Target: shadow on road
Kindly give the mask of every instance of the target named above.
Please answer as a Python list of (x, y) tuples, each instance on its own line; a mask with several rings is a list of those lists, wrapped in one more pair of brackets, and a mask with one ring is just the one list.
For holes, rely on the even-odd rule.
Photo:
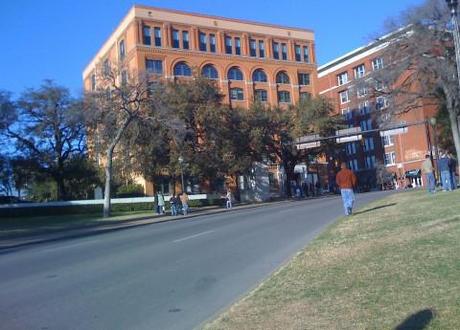
[(411, 315), (407, 318), (399, 325), (394, 329), (396, 330), (422, 330), (426, 328), (435, 316), (435, 312), (431, 309), (425, 309)]
[(356, 215), (370, 212), (384, 208), (385, 208), (397, 205), (397, 203), (390, 203), (392, 204), (387, 204), (383, 205), (368, 209), (362, 210), (364, 211), (355, 212), (354, 214)]

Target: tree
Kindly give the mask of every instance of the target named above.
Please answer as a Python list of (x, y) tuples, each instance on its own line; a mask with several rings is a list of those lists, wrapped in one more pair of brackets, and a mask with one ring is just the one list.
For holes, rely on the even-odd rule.
[(450, 15), (444, 0), (428, 0), (423, 4), (409, 9), (398, 18), (391, 20), (388, 26), (393, 33), (380, 41), (387, 44), (383, 52), (383, 57), (386, 63), (385, 69), (373, 73), (373, 83), (383, 88), (374, 88), (375, 95), (387, 95), (390, 99), (390, 105), (382, 114), (384, 119), (388, 120), (405, 112), (427, 106), (438, 107), (444, 103), (447, 110), (453, 139), (457, 156), (460, 156), (459, 106), (460, 98), (455, 60), (455, 52), (453, 40), (450, 30)]
[(315, 134), (322, 136), (329, 136), (335, 134), (335, 130), (339, 127), (341, 118), (332, 115), (334, 111), (333, 107), (327, 99), (320, 97), (302, 101), (298, 104), (287, 109), (278, 108), (272, 109), (267, 109), (266, 113), (269, 117), (267, 128), (271, 131), (271, 142), (267, 143), (268, 153), (274, 156), (273, 160), (282, 162), (286, 175), (285, 179), (286, 195), (291, 196), (290, 183), (294, 178), (294, 169), (297, 164), (308, 159), (308, 155), (315, 157), (329, 149), (332, 142), (322, 142), (320, 147), (314, 149), (302, 150), (298, 150), (296, 146), (296, 140), (303, 136)]
[(68, 198), (64, 182), (66, 175), (66, 167), (71, 158), (75, 155), (83, 155), (86, 147), (85, 140), (85, 130), (81, 104), (79, 100), (71, 97), (68, 89), (55, 84), (49, 80), (45, 80), (39, 89), (28, 89), (21, 96), (14, 107), (14, 113), (7, 117), (14, 120), (9, 120), (5, 128), (7, 138), (15, 142), (15, 153), (26, 158), (34, 159), (39, 163), (42, 174), (47, 174), (56, 182), (56, 196), (57, 200)]
[[(136, 72), (129, 73), (123, 65), (113, 66), (106, 62), (98, 65), (95, 74), (98, 87), (95, 91), (91, 91), (86, 94), (86, 119), (91, 131), (93, 152), (100, 153), (103, 158), (105, 174), (105, 182), (103, 216), (109, 218), (111, 210), (111, 189), (113, 170), (113, 162), (116, 149), (122, 139), (126, 137), (127, 131), (131, 129), (130, 137), (134, 139), (139, 131), (134, 130), (140, 126), (133, 126), (134, 122), (153, 122), (161, 120), (162, 107), (152, 95), (152, 86), (147, 75)], [(93, 156), (100, 157), (97, 153)]]

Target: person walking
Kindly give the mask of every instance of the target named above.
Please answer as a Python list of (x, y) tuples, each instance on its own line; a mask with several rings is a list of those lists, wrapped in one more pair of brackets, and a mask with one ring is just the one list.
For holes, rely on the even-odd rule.
[(177, 196), (174, 194), (173, 194), (169, 201), (170, 202), (171, 214), (173, 216), (177, 216), (178, 212), (178, 201), (179, 203)]
[(164, 196), (160, 191), (158, 194), (158, 211), (160, 215), (164, 214), (165, 208), (165, 203)]
[(345, 161), (341, 165), (341, 170), (337, 173), (336, 178), (336, 182), (340, 189), (345, 215), (349, 216), (352, 215), (354, 200), (355, 202), (355, 198), (353, 190), (356, 187), (357, 181), (356, 175), (351, 170), (347, 168)]
[(232, 207), (232, 194), (230, 189), (227, 189), (226, 195), (225, 200), (226, 198), (226, 207), (227, 209), (231, 209)]
[(186, 192), (182, 192), (182, 194), (180, 196), (180, 200), (182, 204), (182, 207), (183, 215), (187, 215), (188, 210), (188, 206), (189, 198)]
[(457, 189), (456, 170), (457, 166), (457, 162), (455, 158), (452, 154), (453, 153), (449, 153), (448, 156), (448, 157), (450, 161), (449, 165), (451, 178), (451, 186), (452, 190), (453, 190)]
[(447, 154), (443, 152), (441, 157), (438, 161), (438, 168), (440, 172), (443, 191), (452, 191), (451, 175), (450, 166), (450, 160), (447, 156)]
[(427, 154), (425, 157), (425, 161), (423, 162), (421, 167), (422, 173), (425, 176), (426, 184), (427, 191), (430, 193), (435, 193), (436, 191), (435, 177), (434, 175), (433, 166), (430, 155)]

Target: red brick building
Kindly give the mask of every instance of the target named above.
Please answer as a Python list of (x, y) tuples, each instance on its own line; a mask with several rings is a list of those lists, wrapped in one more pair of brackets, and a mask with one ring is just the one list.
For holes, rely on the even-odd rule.
[[(361, 141), (347, 143), (344, 147), (342, 156), (348, 163), (350, 168), (357, 172), (365, 185), (375, 186), (377, 163), (383, 163), (387, 170), (393, 173), (395, 178), (394, 183), (399, 187), (411, 184), (413, 186), (422, 184), (423, 180), (419, 171), (426, 154), (432, 150), (433, 142), (433, 131), (427, 123), (429, 119), (435, 115), (437, 109), (432, 106), (422, 106), (392, 119), (393, 125), (408, 124), (407, 128), (397, 131), (384, 133), (378, 131), (368, 134), (364, 134)], [(379, 128), (378, 119), (381, 111), (390, 106), (388, 99), (384, 96), (377, 96), (359, 82), (371, 76), (374, 71), (385, 70), (384, 50), (391, 35), (389, 35), (367, 45), (354, 50), (318, 68), (318, 84), (319, 94), (328, 97), (333, 103), (337, 113), (343, 115), (349, 127), (360, 127), (362, 131), (375, 130)]]

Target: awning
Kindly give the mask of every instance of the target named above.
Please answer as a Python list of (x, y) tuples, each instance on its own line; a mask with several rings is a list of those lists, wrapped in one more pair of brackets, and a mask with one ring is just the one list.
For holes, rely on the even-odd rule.
[(412, 169), (414, 170), (406, 171), (405, 176), (408, 177), (416, 178), (421, 177), (421, 170), (419, 169)]

